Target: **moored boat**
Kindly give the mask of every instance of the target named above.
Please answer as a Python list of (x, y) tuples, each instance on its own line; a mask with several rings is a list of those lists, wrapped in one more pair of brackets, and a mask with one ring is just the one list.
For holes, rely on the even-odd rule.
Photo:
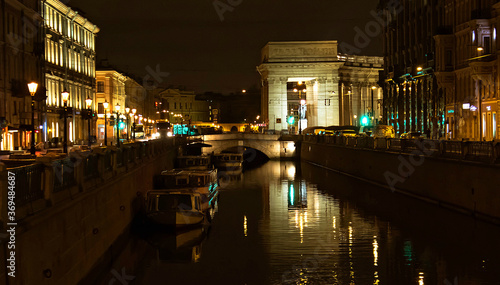
[(147, 217), (155, 223), (168, 226), (184, 227), (202, 223), (205, 219), (205, 213), (202, 207), (202, 198), (200, 193), (198, 193), (192, 189), (164, 189), (149, 191), (147, 195)]
[(220, 153), (218, 154), (213, 154), (211, 159), (213, 164), (217, 169), (222, 170), (232, 170), (241, 169), (243, 161), (243, 154), (239, 153)]
[(166, 170), (162, 172), (158, 179), (157, 186), (162, 189), (169, 189), (190, 188), (201, 195), (201, 206), (204, 211), (215, 207), (216, 199), (218, 195), (218, 186), (217, 169), (203, 170), (179, 169), (175, 169), (171, 170)]
[(178, 168), (194, 170), (205, 170), (210, 168), (211, 166), (211, 160), (210, 156), (206, 155), (195, 156), (191, 156), (187, 155), (189, 156), (179, 156), (177, 159), (177, 164)]

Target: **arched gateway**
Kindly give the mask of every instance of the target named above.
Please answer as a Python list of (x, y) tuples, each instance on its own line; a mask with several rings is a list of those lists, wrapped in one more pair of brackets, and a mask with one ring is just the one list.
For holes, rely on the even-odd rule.
[(262, 115), (271, 130), (287, 130), (294, 133), (309, 126), (358, 125), (362, 116), (368, 116), (375, 123), (382, 114), (382, 93), (377, 83), (383, 63), (383, 57), (346, 55), (337, 53), (337, 41), (305, 41), (303, 42), (269, 42), (262, 50), (261, 64), (257, 68), (262, 78)]

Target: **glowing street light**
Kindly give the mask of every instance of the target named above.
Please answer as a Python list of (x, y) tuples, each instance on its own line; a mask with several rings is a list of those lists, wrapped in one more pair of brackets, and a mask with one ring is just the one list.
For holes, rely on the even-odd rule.
[(116, 122), (117, 138), (117, 147), (120, 147), (119, 129), (119, 114), (120, 108), (121, 108), (119, 104), (118, 103), (115, 105), (116, 115)]
[(92, 112), (91, 107), (92, 103), (92, 99), (89, 97), (87, 97), (86, 101), (85, 99), (87, 109), (88, 123), (88, 144), (89, 150), (91, 147), (91, 128)]
[(105, 131), (104, 138), (104, 145), (107, 146), (107, 111), (109, 104), (106, 99), (104, 103), (103, 103), (105, 118), (105, 124), (104, 133)]
[(36, 154), (35, 143), (35, 133), (34, 114), (35, 109), (34, 106), (34, 96), (35, 96), (38, 85), (36, 82), (32, 82), (28, 84), (28, 88), (31, 96), (32, 119), (32, 123), (31, 142), (31, 154), (34, 155)]
[(63, 151), (65, 153), (67, 153), (68, 149), (67, 148), (68, 137), (67, 122), (67, 104), (69, 97), (69, 92), (66, 90), (64, 90), (61, 94), (64, 105), (64, 132)]

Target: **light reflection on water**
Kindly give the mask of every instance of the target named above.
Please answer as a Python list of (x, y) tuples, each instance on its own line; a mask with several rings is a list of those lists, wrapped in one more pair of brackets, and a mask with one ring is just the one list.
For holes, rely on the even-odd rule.
[[(220, 194), (219, 211), (210, 230), (195, 244), (189, 245), (197, 248), (193, 254), (199, 262), (181, 263), (159, 257), (157, 248), (150, 242), (144, 252), (157, 252), (146, 256), (142, 268), (138, 269), (135, 284), (412, 284), (452, 284), (457, 279), (459, 284), (499, 284), (494, 268), (498, 268), (498, 247), (495, 241), (500, 235), (497, 227), (479, 224), (468, 218), (380, 190), (373, 187), (310, 165), (271, 161), (259, 168), (244, 173), (243, 180), (229, 180)], [(478, 238), (484, 243), (478, 245)], [(481, 237), (484, 232), (488, 237)]]

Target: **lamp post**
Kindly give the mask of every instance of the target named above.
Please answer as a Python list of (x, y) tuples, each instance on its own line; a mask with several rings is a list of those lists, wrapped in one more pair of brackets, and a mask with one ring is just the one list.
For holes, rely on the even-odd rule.
[(371, 91), (371, 110), (372, 124), (373, 126), (374, 114), (374, 91), (376, 88), (376, 86), (372, 86)]
[(116, 121), (117, 137), (117, 147), (120, 147), (120, 143), (119, 130), (119, 116), (120, 106), (118, 103), (115, 105), (116, 115)]
[(86, 101), (85, 99), (87, 109), (88, 121), (88, 144), (89, 150), (91, 147), (91, 128), (92, 112), (91, 107), (92, 103), (92, 99), (89, 97), (87, 97)]
[(300, 101), (299, 121), (299, 135), (301, 135), (301, 123), (303, 110), (302, 110), (306, 103), (306, 100), (302, 99)]
[(127, 123), (126, 127), (127, 133), (127, 141), (130, 140), (129, 131), (129, 118), (130, 108), (128, 107), (125, 108), (125, 112)]
[(28, 88), (31, 95), (31, 99), (32, 119), (32, 123), (31, 142), (31, 154), (34, 155), (35, 155), (36, 151), (35, 146), (35, 132), (34, 113), (35, 108), (34, 105), (34, 98), (38, 85), (37, 83), (33, 82), (32, 82), (28, 84)]
[[(298, 98), (300, 103), (299, 110), (299, 121), (298, 125), (299, 129), (299, 136), (301, 133), (301, 118), (302, 106), (303, 106), (302, 102), (303, 100), (305, 105), (305, 101), (306, 100), (302, 99), (302, 92), (306, 93), (304, 92), (308, 91), (305, 89), (299, 90), (296, 88), (292, 90), (295, 92), (298, 92), (299, 94), (299, 98)], [(297, 83), (300, 85), (302, 85), (302, 82), (300, 81)]]
[(107, 145), (107, 109), (109, 105), (109, 104), (106, 99), (106, 101), (103, 103), (105, 119), (104, 138), (104, 143), (106, 147)]
[(64, 105), (64, 133), (63, 148), (63, 152), (66, 153), (67, 153), (68, 149), (67, 148), (68, 139), (67, 120), (67, 104), (69, 96), (69, 92), (66, 90), (64, 90), (61, 94)]
[(132, 117), (134, 118), (132, 128), (133, 128), (133, 132), (132, 134), (134, 142), (135, 140), (135, 131), (136, 125), (135, 120), (137, 119), (137, 115), (135, 115), (137, 110), (134, 107), (132, 110)]

